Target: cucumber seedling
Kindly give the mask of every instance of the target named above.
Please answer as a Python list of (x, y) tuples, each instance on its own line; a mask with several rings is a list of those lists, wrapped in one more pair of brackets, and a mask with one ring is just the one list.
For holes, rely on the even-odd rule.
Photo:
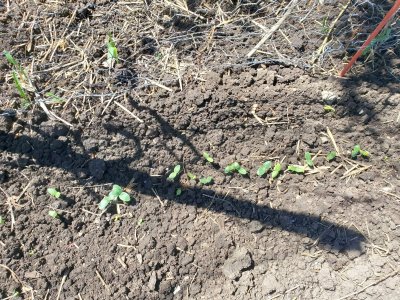
[(281, 165), (280, 163), (276, 163), (272, 172), (271, 175), (272, 180), (273, 180), (278, 177), (282, 169)]
[(311, 154), (310, 152), (305, 152), (305, 160), (308, 166), (311, 168), (314, 166), (314, 163), (312, 159)]
[(48, 213), (49, 216), (55, 219), (59, 218), (59, 214), (54, 210), (49, 210)]
[(114, 203), (120, 200), (125, 203), (130, 203), (131, 199), (128, 193), (124, 192), (122, 187), (118, 185), (113, 185), (111, 192), (108, 195), (103, 198), (99, 204), (99, 209), (104, 210), (112, 203)]
[(230, 174), (234, 172), (237, 172), (242, 175), (246, 175), (247, 174), (247, 170), (241, 166), (238, 162), (234, 162), (226, 167), (224, 171), (225, 171), (226, 174)]
[(60, 198), (61, 194), (59, 191), (54, 188), (48, 188), (47, 190), (48, 194), (49, 194), (53, 197), (58, 198)]
[(199, 180), (200, 183), (204, 185), (210, 184), (213, 180), (213, 177), (209, 176), (208, 177), (204, 177)]
[(328, 163), (329, 162), (335, 159), (337, 154), (335, 151), (330, 151), (327, 155), (326, 160), (327, 158)]
[(117, 49), (114, 41), (111, 34), (108, 35), (107, 48), (108, 49), (107, 56), (107, 65), (110, 67), (112, 67), (115, 61), (117, 64), (119, 60), (118, 57), (118, 51)]
[(361, 149), (360, 145), (356, 144), (351, 152), (351, 157), (354, 159), (356, 159), (358, 155), (360, 155), (365, 158), (369, 158), (370, 157), (370, 153), (368, 151)]
[(259, 167), (257, 171), (257, 175), (261, 177), (269, 170), (271, 169), (272, 165), (271, 161), (267, 161), (263, 163), (262, 166)]
[(203, 157), (205, 158), (207, 162), (212, 163), (210, 164), (214, 163), (214, 159), (209, 155), (210, 154), (204, 151), (203, 153)]
[(167, 180), (172, 181), (176, 180), (175, 179), (179, 174), (181, 170), (181, 166), (179, 164), (175, 166), (172, 173), (170, 173), (167, 179)]
[(289, 165), (287, 168), (287, 170), (293, 173), (302, 174), (306, 171), (305, 170), (304, 166), (294, 165)]

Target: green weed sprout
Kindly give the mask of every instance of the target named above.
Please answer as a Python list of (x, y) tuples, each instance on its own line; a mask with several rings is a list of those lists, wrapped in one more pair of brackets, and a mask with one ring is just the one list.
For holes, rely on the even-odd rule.
[(280, 163), (276, 163), (274, 167), (273, 172), (272, 171), (271, 176), (272, 180), (278, 177), (280, 173), (282, 168)]
[(167, 179), (167, 180), (172, 181), (176, 180), (175, 179), (179, 174), (181, 170), (181, 166), (179, 164), (175, 166), (173, 172), (171, 173), (170, 174)]
[(55, 219), (58, 218), (59, 218), (59, 214), (54, 210), (49, 210), (48, 213), (49, 216)]
[(182, 189), (181, 188), (177, 188), (175, 194), (177, 195), (175, 196), (180, 196), (182, 193)]
[(261, 177), (270, 169), (271, 169), (272, 165), (271, 161), (267, 161), (265, 162), (264, 162), (262, 166), (258, 168), (257, 173), (257, 175)]
[(305, 152), (305, 159), (307, 164), (310, 168), (314, 166), (314, 163), (312, 159), (311, 154), (310, 152)]
[(287, 168), (287, 170), (293, 173), (301, 174), (305, 172), (305, 170), (304, 166), (294, 165), (289, 165)]
[(383, 29), (375, 38), (363, 51), (361, 56), (364, 57), (368, 55), (371, 51), (377, 44), (386, 42), (391, 36), (391, 28), (387, 27), (388, 28)]
[(50, 92), (48, 92), (44, 95), (49, 98), (47, 100), (52, 104), (57, 104), (65, 102), (65, 99), (61, 98)]
[(114, 61), (117, 63), (118, 63), (118, 52), (114, 41), (111, 34), (109, 34), (108, 37), (107, 47), (108, 49), (107, 58), (107, 62), (110, 67), (113, 65)]
[(335, 110), (332, 106), (328, 105), (325, 105), (324, 107), (324, 111), (327, 113), (331, 112), (335, 112)]
[(328, 163), (329, 162), (336, 158), (337, 153), (334, 151), (330, 151), (327, 155), (326, 160), (327, 158)]
[(56, 198), (59, 198), (61, 195), (61, 193), (54, 188), (48, 188), (47, 191), (50, 195)]
[(207, 152), (203, 152), (203, 156), (209, 163), (213, 163), (214, 161), (214, 160)]
[(226, 174), (230, 174), (236, 171), (237, 172), (242, 175), (246, 175), (247, 174), (247, 170), (241, 166), (238, 162), (234, 162), (226, 167), (224, 171), (225, 171)]
[(124, 192), (123, 191), (122, 187), (118, 185), (113, 185), (111, 192), (106, 196), (103, 198), (99, 204), (99, 209), (104, 210), (112, 203), (117, 201), (118, 199), (125, 203), (130, 203), (131, 199), (128, 193)]
[(8, 51), (4, 51), (3, 53), (7, 60), (13, 68), (12, 75), (13, 80), (17, 90), (22, 100), (21, 101), (21, 106), (25, 109), (29, 107), (30, 105), (30, 100), (27, 92), (23, 87), (23, 82), (29, 82), (28, 76), (26, 74), (24, 70), (21, 66)]
[(209, 184), (213, 181), (213, 177), (209, 176), (207, 177), (202, 178), (198, 181), (202, 184), (205, 185)]
[(1, 216), (0, 217), (0, 225), (3, 225), (5, 223), (5, 219)]

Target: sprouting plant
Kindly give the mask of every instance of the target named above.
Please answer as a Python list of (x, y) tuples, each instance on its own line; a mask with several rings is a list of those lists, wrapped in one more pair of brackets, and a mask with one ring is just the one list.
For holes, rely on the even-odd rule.
[(209, 176), (208, 177), (204, 177), (199, 180), (200, 183), (206, 185), (212, 182), (213, 181), (213, 177)]
[(271, 174), (271, 178), (274, 179), (279, 176), (279, 175), (281, 171), (281, 165), (280, 163), (276, 163), (273, 170)]
[(355, 145), (351, 153), (351, 157), (354, 158), (356, 158), (360, 153), (360, 149), (361, 151), (360, 145)]
[(173, 172), (171, 173), (170, 174), (167, 179), (170, 181), (174, 181), (175, 179), (179, 174), (181, 170), (181, 166), (179, 164), (175, 166)]
[(304, 166), (294, 165), (290, 165), (286, 168), (289, 169), (287, 170), (291, 172), (300, 174), (305, 172), (305, 170)]
[(327, 159), (328, 162), (331, 161), (336, 158), (337, 153), (334, 151), (330, 151), (327, 155), (326, 159)]
[(324, 17), (322, 21), (322, 23), (318, 22), (321, 26), (321, 31), (323, 34), (327, 34), (329, 31), (330, 27), (328, 23), (328, 17)]
[(177, 195), (175, 196), (180, 196), (182, 193), (182, 189), (181, 188), (177, 188), (175, 194)]
[(131, 199), (128, 193), (124, 192), (122, 187), (118, 185), (113, 185), (111, 192), (106, 196), (103, 198), (99, 204), (99, 209), (104, 210), (113, 202), (116, 202), (118, 199), (125, 203), (130, 203)]
[(59, 218), (59, 214), (54, 210), (49, 210), (48, 213), (49, 216), (55, 219), (58, 218)]
[(235, 172), (235, 171), (242, 175), (246, 175), (247, 174), (247, 170), (241, 166), (238, 162), (234, 162), (226, 167), (224, 171), (225, 171), (226, 174), (229, 174)]
[(3, 225), (5, 223), (5, 219), (1, 216), (0, 217), (0, 225)]
[(48, 92), (44, 95), (49, 98), (46, 100), (52, 104), (57, 104), (65, 102), (65, 99), (61, 98), (50, 92)]
[(271, 161), (267, 161), (263, 163), (262, 166), (259, 167), (257, 171), (257, 175), (261, 177), (270, 169), (271, 169), (272, 165)]
[(335, 112), (335, 110), (332, 106), (328, 105), (325, 105), (324, 107), (324, 111), (327, 113), (331, 112)]
[(377, 44), (386, 42), (391, 36), (391, 28), (387, 27), (388, 28), (383, 29), (369, 45), (363, 51), (361, 56), (364, 57), (368, 55), (371, 51)]
[(14, 83), (19, 94), (22, 100), (21, 104), (23, 108), (28, 108), (30, 104), (30, 100), (27, 92), (23, 86), (26, 83), (30, 81), (25, 71), (21, 66), (8, 51), (4, 51), (3, 53), (7, 60), (12, 66), (13, 67), (12, 76)]
[(194, 180), (198, 177), (196, 175), (190, 172), (187, 172), (187, 176), (190, 180)]
[(54, 188), (48, 188), (47, 191), (50, 195), (56, 198), (59, 198), (61, 195), (61, 193)]
[(310, 152), (305, 152), (305, 159), (307, 164), (310, 168), (314, 166), (314, 163), (312, 159), (311, 154)]
[(209, 163), (213, 163), (214, 161), (214, 160), (207, 152), (203, 152), (203, 156)]
[(107, 59), (108, 66), (112, 66), (114, 62), (118, 63), (118, 52), (114, 41), (111, 34), (108, 35), (107, 48), (108, 48)]

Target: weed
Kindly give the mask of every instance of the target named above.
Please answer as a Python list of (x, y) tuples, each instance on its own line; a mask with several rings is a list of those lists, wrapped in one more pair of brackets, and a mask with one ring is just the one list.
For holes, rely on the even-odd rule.
[(226, 174), (230, 174), (236, 171), (237, 172), (242, 175), (246, 175), (247, 174), (247, 170), (241, 166), (238, 162), (234, 162), (226, 167), (224, 171), (225, 171)]
[(267, 161), (265, 162), (264, 162), (262, 166), (258, 168), (257, 173), (257, 175), (261, 177), (270, 169), (271, 169), (272, 165), (271, 161)]
[(304, 166), (294, 165), (289, 165), (287, 168), (287, 170), (293, 173), (296, 173), (301, 174), (305, 172), (305, 170)]
[(327, 155), (326, 160), (327, 158), (328, 163), (329, 162), (336, 158), (337, 153), (334, 151), (330, 151)]
[(53, 104), (57, 104), (65, 102), (65, 99), (63, 99), (50, 92), (48, 92), (44, 95), (47, 97), (48, 97), (48, 101)]
[(59, 218), (59, 214), (54, 210), (49, 210), (48, 213), (49, 216), (55, 219), (58, 218)]
[(111, 192), (106, 196), (103, 198), (99, 204), (99, 209), (104, 210), (113, 202), (115, 202), (119, 199), (125, 203), (130, 203), (131, 199), (128, 193), (124, 192), (123, 191), (122, 187), (118, 185), (113, 185)]
[(47, 191), (50, 195), (56, 198), (59, 198), (61, 195), (61, 193), (54, 188), (48, 188)]
[(167, 179), (170, 181), (174, 181), (175, 179), (179, 174), (181, 170), (181, 166), (179, 164), (175, 166), (173, 172), (171, 173), (170, 174)]
[(177, 195), (175, 196), (180, 196), (182, 193), (182, 189), (181, 188), (177, 188), (175, 194)]
[(213, 177), (209, 176), (208, 177), (204, 177), (199, 180), (200, 183), (206, 185), (212, 182), (213, 181)]
[(305, 152), (305, 159), (307, 164), (310, 168), (314, 166), (314, 163), (311, 157), (311, 153), (309, 152)]
[(335, 112), (335, 110), (332, 106), (328, 105), (325, 105), (324, 107), (324, 111), (327, 113), (331, 112)]
[(118, 52), (114, 41), (111, 34), (109, 34), (108, 37), (107, 46), (108, 50), (107, 57), (107, 62), (108, 66), (112, 67), (114, 63), (114, 62), (118, 63)]
[(376, 45), (380, 43), (383, 43), (390, 39), (391, 35), (391, 28), (386, 28), (382, 30), (370, 44), (364, 50), (361, 55), (363, 57), (368, 56), (368, 55), (375, 46)]
[(0, 225), (3, 225), (5, 223), (5, 219), (1, 216), (0, 217)]
[(214, 160), (207, 152), (203, 152), (203, 156), (209, 163), (213, 163), (214, 161)]
[(271, 178), (274, 179), (278, 177), (281, 171), (281, 165), (280, 163), (276, 163), (273, 170), (271, 174)]
[(194, 180), (198, 177), (192, 173), (188, 172), (187, 175), (190, 180)]

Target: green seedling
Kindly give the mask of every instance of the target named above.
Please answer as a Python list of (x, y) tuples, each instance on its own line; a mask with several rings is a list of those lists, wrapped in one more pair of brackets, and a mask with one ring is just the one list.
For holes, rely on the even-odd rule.
[(289, 165), (287, 169), (289, 171), (295, 173), (301, 174), (305, 172), (305, 168), (303, 166), (295, 165)]
[(377, 44), (386, 42), (391, 36), (391, 28), (387, 27), (388, 28), (383, 29), (367, 47), (363, 51), (361, 56), (364, 57), (370, 54), (371, 51)]
[(328, 105), (325, 105), (324, 107), (324, 111), (327, 113), (331, 112), (335, 112), (335, 110), (332, 106)]
[(54, 210), (49, 210), (48, 213), (49, 216), (55, 219), (58, 218), (59, 218), (59, 214)]
[(192, 173), (188, 172), (187, 175), (190, 180), (194, 180), (198, 177)]
[(203, 152), (203, 156), (209, 163), (213, 163), (214, 161), (214, 160), (207, 152)]
[(356, 158), (360, 153), (360, 149), (361, 151), (360, 145), (355, 145), (351, 153), (351, 157), (354, 158)]
[(0, 225), (3, 225), (5, 223), (5, 219), (1, 216), (0, 217)]
[(310, 168), (314, 166), (314, 163), (312, 159), (311, 154), (310, 152), (305, 152), (305, 159), (307, 164)]
[(65, 100), (61, 98), (50, 92), (48, 92), (44, 95), (48, 98), (47, 100), (52, 104), (57, 104), (65, 102)]
[(334, 151), (330, 151), (327, 155), (326, 160), (327, 158), (328, 163), (329, 162), (336, 158), (337, 153)]
[(226, 174), (230, 174), (236, 171), (237, 172), (242, 175), (246, 175), (247, 174), (247, 170), (241, 166), (238, 162), (234, 162), (226, 167), (224, 171), (225, 171)]
[(7, 60), (12, 66), (13, 67), (12, 76), (14, 83), (19, 94), (22, 100), (21, 101), (22, 107), (25, 109), (29, 107), (30, 103), (29, 97), (27, 92), (23, 87), (23, 83), (27, 82), (31, 82), (30, 81), (24, 70), (21, 66), (8, 51), (4, 51), (3, 53)]
[(99, 209), (104, 210), (112, 203), (118, 201), (118, 199), (125, 203), (130, 203), (131, 199), (128, 193), (124, 192), (122, 187), (118, 185), (113, 185), (111, 192), (106, 196), (103, 198), (99, 204)]
[(175, 194), (177, 195), (175, 196), (180, 196), (182, 193), (182, 189), (181, 188), (177, 188)]
[(265, 162), (264, 162), (262, 166), (258, 168), (257, 173), (258, 176), (262, 177), (267, 171), (271, 169), (272, 165), (271, 161), (267, 161)]
[(370, 153), (367, 151), (360, 149), (360, 153), (362, 157), (367, 158), (371, 157), (370, 156)]
[(59, 198), (61, 195), (61, 193), (54, 188), (48, 188), (47, 191), (50, 195), (56, 198)]
[(213, 180), (213, 177), (209, 176), (208, 177), (204, 177), (199, 180), (200, 183), (204, 185), (210, 184)]
[(173, 172), (169, 175), (167, 179), (170, 181), (174, 181), (175, 179), (179, 174), (181, 170), (181, 166), (179, 164), (175, 166)]
[(107, 62), (109, 66), (112, 66), (114, 62), (118, 63), (118, 52), (114, 41), (111, 34), (109, 34), (108, 37), (107, 47), (108, 49), (107, 58)]
[(271, 178), (274, 179), (278, 177), (281, 171), (281, 165), (280, 163), (276, 163), (273, 170), (271, 174)]

